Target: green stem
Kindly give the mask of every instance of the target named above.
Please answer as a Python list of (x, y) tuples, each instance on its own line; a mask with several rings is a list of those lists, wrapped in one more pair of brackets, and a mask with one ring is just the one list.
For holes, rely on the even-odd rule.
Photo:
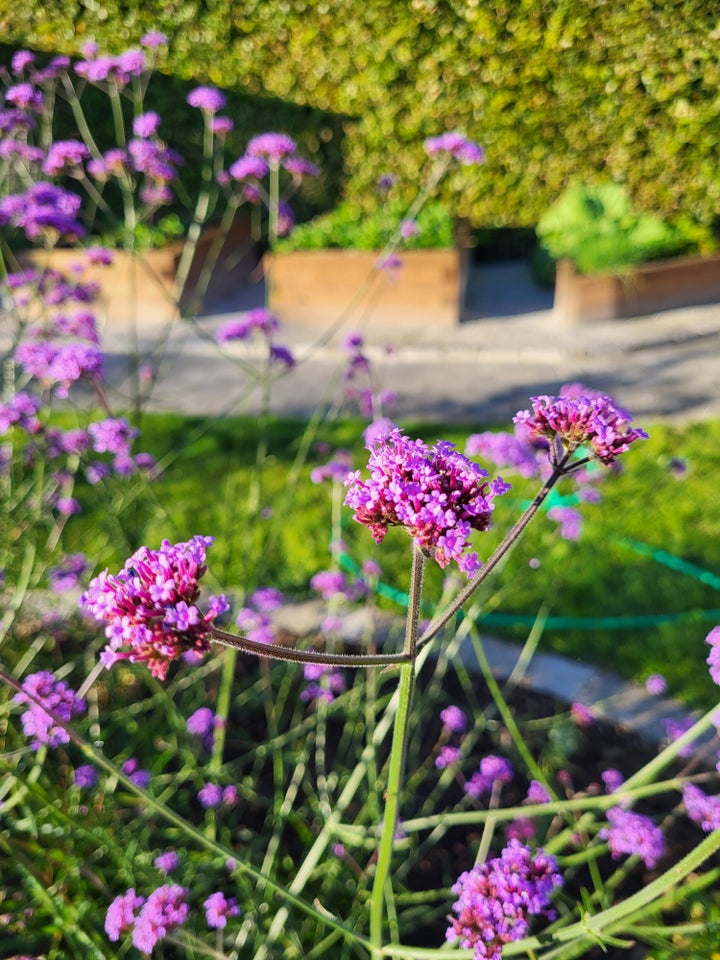
[(237, 651), (233, 649), (227, 649), (223, 660), (220, 683), (216, 708), (216, 715), (222, 722), (217, 724), (213, 731), (213, 741), (211, 757), (209, 762), (208, 769), (210, 774), (218, 773), (222, 766), (227, 727), (230, 710), (233, 684), (235, 676), (235, 669), (237, 658)]
[(403, 778), (411, 704), (415, 675), (415, 656), (423, 577), (424, 556), (419, 548), (413, 545), (413, 558), (405, 639), (403, 653), (409, 657), (409, 661), (401, 666), (390, 756), (384, 818), (370, 903), (370, 938), (374, 948), (382, 947), (383, 931), (383, 910), (388, 882), (400, 802), (400, 792)]
[(495, 677), (485, 651), (481, 638), (477, 635), (477, 631), (473, 631), (473, 648), (487, 686), (495, 704), (518, 752), (522, 758), (531, 777), (539, 781), (551, 792), (546, 776), (530, 752), (505, 698)]

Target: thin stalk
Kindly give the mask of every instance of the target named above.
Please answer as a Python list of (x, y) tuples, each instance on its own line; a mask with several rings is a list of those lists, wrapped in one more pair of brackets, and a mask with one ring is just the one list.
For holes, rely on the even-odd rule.
[(215, 774), (221, 769), (223, 762), (223, 756), (230, 709), (237, 657), (237, 651), (233, 649), (228, 649), (223, 659), (216, 709), (216, 716), (222, 721), (214, 727), (212, 750), (208, 768), (210, 774)]
[(386, 666), (396, 664), (404, 664), (412, 661), (412, 656), (405, 652), (394, 654), (357, 655), (349, 654), (336, 654), (294, 649), (273, 644), (265, 644), (226, 632), (215, 627), (211, 627), (211, 640), (220, 644), (263, 657), (298, 663), (313, 663), (351, 668), (360, 668), (372, 666)]
[(493, 673), (481, 639), (474, 629), (472, 638), (474, 651), (489, 691), (514, 744), (532, 777), (545, 785), (547, 789), (551, 791), (544, 773), (535, 760), (524, 739), (498, 683)]
[(462, 607), (514, 545), (535, 515), (557, 481), (569, 471), (567, 467), (571, 452), (567, 451), (555, 466), (551, 475), (524, 512), (477, 574), (470, 580), (457, 596), (429, 625), (418, 640), (418, 649), (433, 639)]
[(209, 120), (205, 118), (203, 145), (202, 185), (193, 214), (193, 219), (190, 225), (178, 264), (174, 285), (174, 292), (175, 300), (179, 304), (184, 287), (187, 281), (200, 237), (201, 229), (207, 217), (210, 204), (212, 181), (213, 133)]
[(415, 660), (424, 566), (424, 554), (414, 545), (405, 639), (403, 652), (410, 660), (401, 666), (397, 705), (394, 722), (386, 796), (385, 812), (370, 903), (370, 938), (374, 948), (382, 947), (383, 931), (383, 910), (389, 876), (400, 803), (400, 792), (403, 779), (410, 713), (415, 674)]

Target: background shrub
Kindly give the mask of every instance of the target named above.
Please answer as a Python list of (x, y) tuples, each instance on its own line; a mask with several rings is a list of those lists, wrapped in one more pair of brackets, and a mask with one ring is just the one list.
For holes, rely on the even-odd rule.
[(249, 97), (236, 121), (248, 136), (264, 127), (307, 132), (302, 148), (311, 154), (342, 142), (340, 131), (324, 120), (308, 127), (307, 110), (338, 119), (346, 139), (334, 154), (330, 178), (345, 178), (345, 197), (372, 206), (378, 177), (387, 170), (388, 145), (392, 144), (392, 169), (411, 184), (423, 162), (423, 138), (457, 127), (488, 148), (492, 177), (456, 172), (446, 185), (447, 197), (461, 188), (455, 212), (484, 227), (532, 226), (571, 180), (623, 182), (638, 210), (671, 216), (679, 211), (709, 224), (715, 218), (720, 190), (716, 148), (720, 70), (714, 50), (718, 27), (715, 8), (702, 0), (629, 0), (624, 5), (603, 2), (510, 3), (506, 0), (418, 0), (408, 5), (386, 0), (287, 3), (282, 0), (224, 0), (104, 1), (49, 0), (40, 7), (0, 0), (0, 23), (9, 42), (55, 51), (74, 52), (90, 37), (110, 51), (120, 51), (153, 27), (170, 37), (168, 72), (181, 79), (206, 80)]

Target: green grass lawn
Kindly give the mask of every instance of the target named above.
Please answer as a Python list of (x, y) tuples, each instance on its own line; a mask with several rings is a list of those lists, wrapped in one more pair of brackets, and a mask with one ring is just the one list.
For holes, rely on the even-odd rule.
[[(583, 533), (576, 543), (561, 539), (556, 525), (541, 515), (485, 590), (486, 632), (522, 642), (543, 603), (550, 618), (543, 634), (543, 648), (614, 669), (627, 677), (642, 680), (653, 671), (667, 675), (670, 692), (696, 705), (711, 704), (716, 691), (706, 672), (704, 636), (720, 619), (720, 509), (714, 465), (720, 438), (720, 420), (684, 427), (650, 424), (650, 441), (635, 444), (624, 458), (621, 472), (606, 477), (600, 504), (582, 504)], [(330, 564), (332, 490), (329, 484), (315, 485), (308, 480), (311, 467), (328, 459), (329, 454), (316, 452), (315, 442), (351, 449), (357, 469), (366, 465), (361, 422), (341, 421), (323, 425), (301, 464), (306, 424), (287, 420), (270, 421), (267, 456), (259, 488), (254, 482), (258, 432), (256, 421), (235, 419), (202, 420), (172, 415), (147, 415), (137, 447), (155, 454), (163, 468), (157, 480), (125, 492), (123, 508), (116, 519), (95, 487), (80, 491), (86, 513), (72, 521), (77, 548), (92, 552), (100, 567), (116, 567), (140, 544), (156, 545), (165, 537), (176, 541), (200, 532), (218, 538), (210, 553), (211, 573), (222, 588), (237, 599), (259, 585), (276, 585), (298, 599), (309, 596), (309, 577)], [(400, 530), (391, 531), (381, 546), (375, 545), (366, 530), (353, 522), (350, 510), (342, 508), (341, 519), (348, 565), (372, 558), (382, 566), (384, 582), (401, 593), (405, 588), (409, 565), (408, 541)], [(535, 491), (535, 485), (512, 477), (513, 491), (498, 501), (493, 531), (475, 536), (479, 554), (486, 557)], [(452, 439), (463, 451), (467, 433), (451, 427), (409, 425), (404, 432), (429, 440)], [(432, 568), (426, 592), (429, 601), (438, 596), (444, 575)], [(688, 465), (682, 478), (669, 468), (677, 456)]]

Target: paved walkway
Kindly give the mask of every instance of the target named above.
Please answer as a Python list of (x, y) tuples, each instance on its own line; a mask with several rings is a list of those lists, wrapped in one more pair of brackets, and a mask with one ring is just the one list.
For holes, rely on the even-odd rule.
[[(645, 317), (567, 327), (552, 317), (552, 292), (536, 289), (524, 263), (511, 262), (473, 268), (467, 293), (467, 320), (451, 329), (369, 327), (366, 346), (381, 388), (395, 391), (400, 399), (391, 416), (399, 422), (506, 423), (535, 393), (555, 393), (563, 383), (578, 380), (610, 394), (639, 421), (655, 418), (697, 420), (720, 415), (720, 305), (686, 308)], [(154, 409), (211, 414), (225, 413), (244, 392), (244, 379), (235, 361), (219, 356), (212, 334), (231, 315), (263, 303), (262, 284), (238, 290), (238, 295), (192, 325), (178, 322), (170, 329), (165, 348), (161, 380), (152, 405)], [(343, 362), (342, 337), (359, 326), (351, 321), (325, 343), (320, 330), (285, 325), (281, 336), (302, 362), (273, 386), (273, 410), (282, 414), (308, 416), (319, 403), (330, 403)], [(115, 324), (104, 332), (111, 381), (121, 389), (127, 367), (127, 330)], [(153, 318), (143, 318), (139, 344), (146, 356), (164, 334)], [(247, 346), (233, 343), (227, 353), (237, 360), (246, 356)], [(250, 398), (245, 410), (257, 410), (257, 398)]]

